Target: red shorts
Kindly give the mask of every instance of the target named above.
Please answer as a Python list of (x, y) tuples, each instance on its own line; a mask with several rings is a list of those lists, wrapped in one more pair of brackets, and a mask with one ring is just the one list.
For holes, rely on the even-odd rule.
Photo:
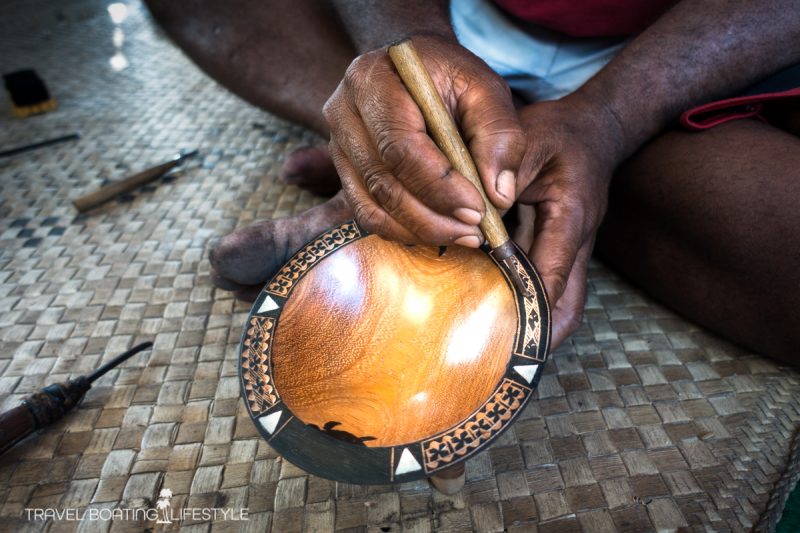
[(692, 131), (702, 131), (733, 120), (752, 118), (765, 120), (762, 114), (765, 105), (771, 102), (793, 98), (800, 98), (800, 65), (794, 65), (756, 84), (738, 96), (701, 105), (687, 111), (681, 115), (680, 122), (683, 127)]

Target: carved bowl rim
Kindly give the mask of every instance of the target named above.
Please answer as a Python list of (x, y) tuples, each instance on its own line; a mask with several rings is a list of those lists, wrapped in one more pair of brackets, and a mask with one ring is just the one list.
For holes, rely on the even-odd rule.
[[(508, 429), (530, 400), (539, 382), (548, 354), (551, 332), (550, 306), (540, 276), (523, 252), (515, 246), (515, 264), (535, 298), (525, 298), (512, 282), (503, 264), (496, 261), (486, 246), (481, 248), (501, 270), (513, 294), (518, 317), (518, 326), (508, 363), (492, 394), (473, 412), (453, 426), (418, 441), (390, 446), (367, 446), (338, 439), (301, 421), (283, 401), (272, 379), (271, 348), (280, 315), (294, 287), (310, 268), (328, 255), (370, 234), (351, 220), (320, 234), (291, 258), (264, 287), (252, 306), (240, 341), (238, 365), (241, 392), (249, 414), (261, 436), (285, 459), (312, 474), (337, 481), (356, 484), (380, 484), (409, 482), (428, 476), (468, 459), (488, 446)], [(532, 340), (528, 329), (532, 314), (538, 319), (539, 337)]]

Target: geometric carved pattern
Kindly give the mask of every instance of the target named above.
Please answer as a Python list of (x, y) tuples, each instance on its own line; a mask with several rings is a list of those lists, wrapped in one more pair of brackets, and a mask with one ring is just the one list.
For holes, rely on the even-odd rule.
[(446, 433), (422, 443), (426, 471), (430, 471), (458, 459), (484, 443), (504, 427), (506, 423), (523, 404), (526, 396), (531, 390), (505, 377), (492, 397), (484, 403), (476, 413), (457, 426)]
[(527, 293), (523, 295), (524, 306), (527, 319), (524, 338), (523, 352), (528, 353), (536, 353), (535, 347), (539, 345), (541, 334), (541, 330), (540, 309), (533, 282), (521, 263), (512, 255), (510, 259), (516, 271), (519, 275), (527, 289)]
[(244, 341), (244, 347), (241, 354), (241, 373), (245, 391), (245, 396), (252, 413), (256, 415), (276, 404), (279, 398), (270, 376), (270, 353), (272, 332), (275, 322), (273, 318), (253, 316)]
[(360, 237), (361, 233), (353, 221), (349, 221), (323, 234), (299, 252), (279, 271), (268, 285), (265, 291), (279, 296), (287, 297), (295, 284), (308, 270), (313, 264), (347, 243)]
[[(369, 454), (383, 454), (390, 465), (387, 482), (432, 472), (467, 458), (487, 445), (504, 430), (530, 397), (534, 382), (546, 358), (547, 347), (539, 344), (548, 340), (549, 322), (547, 303), (535, 275), (526, 271), (531, 267), (519, 256), (511, 256), (511, 265), (531, 294), (520, 296), (522, 291), (514, 291), (518, 316), (517, 342), (504, 377), (498, 383), (491, 396), (471, 415), (437, 436), (407, 444), (396, 463), (394, 447), (371, 447)], [(353, 220), (325, 233), (295, 254), (267, 285), (261, 302), (253, 309), (242, 346), (241, 378), (245, 397), (255, 421), (271, 444), (299, 466), (318, 467), (320, 451), (309, 445), (308, 452), (294, 440), (299, 429), (288, 422), (279, 422), (281, 418), (294, 419), (289, 408), (264, 416), (281, 402), (271, 375), (271, 340), (285, 302), (298, 282), (317, 263), (340, 248), (367, 235)], [(352, 474), (359, 479), (383, 480), (383, 474), (366, 474), (354, 466), (340, 466), (357, 460), (364, 450), (338, 440), (336, 449), (325, 450), (324, 454), (343, 454), (348, 458), (345, 463), (322, 465), (331, 476), (338, 475), (347, 481)], [(321, 431), (304, 434), (302, 438), (310, 439), (323, 448), (330, 446), (329, 439), (324, 439)], [(285, 427), (289, 428), (283, 437), (276, 435)], [(371, 461), (374, 455), (363, 455)], [(527, 364), (530, 359), (538, 364)], [(415, 453), (421, 450), (421, 458)]]

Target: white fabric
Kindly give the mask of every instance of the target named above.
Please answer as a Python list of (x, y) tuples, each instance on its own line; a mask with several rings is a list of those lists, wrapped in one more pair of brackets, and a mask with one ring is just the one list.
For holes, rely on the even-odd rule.
[(461, 44), (483, 60), (508, 83), (515, 92), (530, 102), (557, 99), (576, 90), (606, 64), (624, 45), (624, 39), (596, 39), (574, 38), (542, 28), (533, 27), (521, 29), (488, 0), (451, 0), (451, 18), (454, 29)]

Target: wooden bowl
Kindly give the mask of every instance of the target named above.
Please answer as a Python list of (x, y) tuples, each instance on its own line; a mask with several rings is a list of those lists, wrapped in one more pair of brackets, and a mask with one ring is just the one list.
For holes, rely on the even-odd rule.
[(518, 250), (514, 264), (533, 296), (527, 298), (516, 289), (502, 266), (485, 250), (450, 247), (406, 246), (369, 235), (352, 221), (324, 233), (295, 255), (266, 286), (253, 306), (241, 343), (240, 378), (247, 407), (260, 432), (282, 456), (314, 475), (351, 483), (403, 482), (430, 475), (471, 456), (495, 439), (523, 408), (538, 380), (546, 357), (549, 338), (549, 311), (541, 282), (525, 256)]

